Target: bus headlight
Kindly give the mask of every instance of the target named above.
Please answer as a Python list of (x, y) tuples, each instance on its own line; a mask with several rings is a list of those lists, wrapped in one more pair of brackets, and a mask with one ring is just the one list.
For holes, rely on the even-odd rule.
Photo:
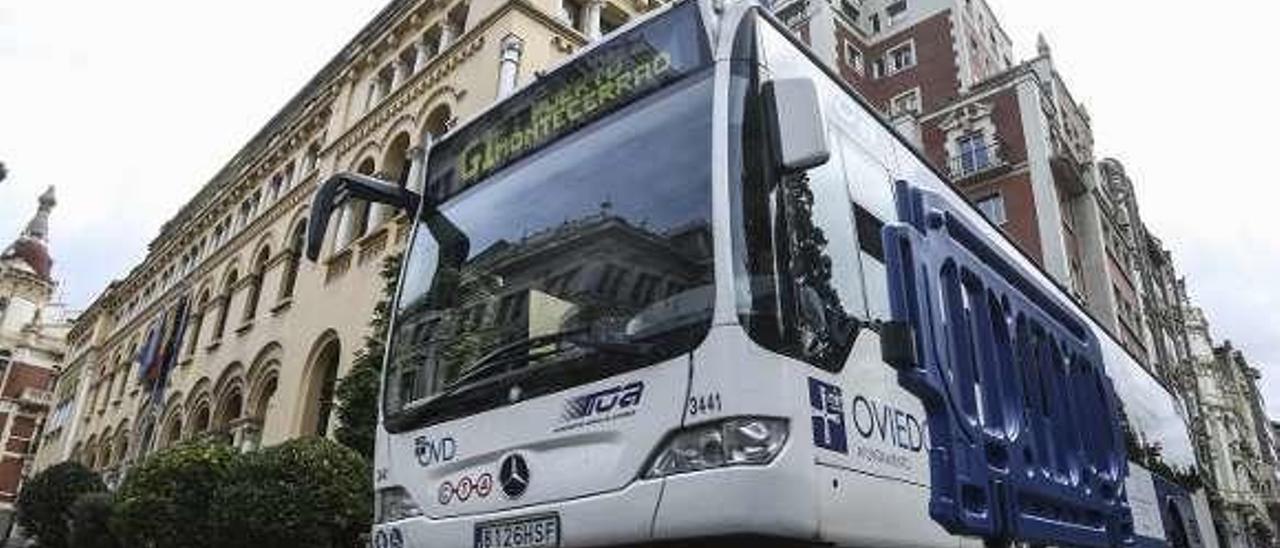
[(403, 487), (395, 486), (381, 489), (376, 492), (375, 516), (374, 523), (386, 523), (423, 515), (422, 510)]
[(654, 478), (708, 469), (728, 466), (768, 464), (780, 453), (788, 438), (788, 424), (786, 419), (757, 417), (737, 417), (691, 427), (677, 432), (668, 438), (646, 468), (645, 477)]

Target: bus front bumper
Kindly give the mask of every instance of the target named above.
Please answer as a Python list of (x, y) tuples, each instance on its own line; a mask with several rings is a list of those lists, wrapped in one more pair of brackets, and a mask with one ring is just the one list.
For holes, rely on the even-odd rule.
[(422, 517), (377, 525), (374, 529), (374, 548), (459, 547), (475, 546), (477, 527), (488, 523), (554, 514), (559, 520), (559, 547), (616, 546), (661, 546), (676, 542), (681, 546), (784, 546), (800, 545), (784, 539), (812, 539), (816, 532), (815, 502), (809, 495), (807, 479), (791, 477), (775, 466), (715, 469), (654, 480), (638, 480), (623, 489), (564, 501), (520, 507), (498, 512), (438, 519)]

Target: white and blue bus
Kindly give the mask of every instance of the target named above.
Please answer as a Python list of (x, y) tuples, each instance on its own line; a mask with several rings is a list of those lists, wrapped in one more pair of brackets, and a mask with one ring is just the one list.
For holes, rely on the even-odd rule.
[(1178, 401), (844, 84), (752, 0), (684, 0), (614, 33), (435, 141), (414, 168), (420, 192), (357, 175), (337, 175), (317, 191), (307, 252), (316, 258), (330, 211), (348, 197), (383, 202), (411, 212), (417, 224), (405, 254), (386, 359), (376, 451), (375, 548), (660, 545), (720, 546), (799, 545), (942, 547), (997, 545), (1112, 546), (1215, 546), (1189, 434)]

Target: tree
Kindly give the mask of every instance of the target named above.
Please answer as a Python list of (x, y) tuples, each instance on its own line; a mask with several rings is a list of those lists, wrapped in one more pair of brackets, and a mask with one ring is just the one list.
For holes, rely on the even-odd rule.
[(269, 546), (277, 548), (304, 547), (357, 547), (360, 537), (371, 525), (371, 501), (373, 497), (370, 465), (351, 449), (324, 438), (308, 437), (242, 455), (232, 464), (229, 481), (218, 489), (213, 517), (221, 546)]
[(130, 470), (118, 492), (111, 527), (123, 545), (157, 548), (211, 548), (220, 546), (212, 518), (213, 506), (219, 487), (231, 479), (232, 465), (238, 454), (228, 445), (209, 439), (198, 439), (155, 453)]
[(337, 441), (354, 450), (368, 460), (372, 462), (378, 413), (377, 404), (387, 335), (392, 312), (391, 308), (399, 277), (402, 256), (398, 254), (387, 257), (384, 261), (381, 270), (383, 285), (381, 297), (375, 308), (363, 346), (356, 354), (351, 371), (340, 381), (334, 393), (338, 403), (337, 410), (340, 421), (335, 433)]
[(109, 530), (109, 521), (113, 511), (113, 497), (110, 493), (102, 492), (93, 492), (81, 496), (71, 507), (71, 518), (69, 526), (69, 545), (78, 548), (119, 548), (120, 545), (113, 533)]
[(17, 502), (18, 523), (35, 537), (42, 548), (63, 548), (68, 546), (68, 522), (73, 504), (82, 494), (105, 491), (105, 486), (99, 476), (78, 462), (65, 462), (53, 466), (37, 474), (26, 482), (22, 489)]

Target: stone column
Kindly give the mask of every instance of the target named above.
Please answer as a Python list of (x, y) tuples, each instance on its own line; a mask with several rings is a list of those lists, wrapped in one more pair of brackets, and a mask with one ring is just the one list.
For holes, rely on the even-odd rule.
[(441, 24), (440, 51), (442, 52), (448, 49), (454, 42), (456, 40), (459, 33), (459, 29), (455, 23), (446, 19)]
[[(389, 207), (381, 203), (371, 202), (369, 206), (368, 217), (364, 233), (367, 234), (371, 233), (389, 217)], [(382, 174), (378, 174), (377, 177), (383, 180), (388, 180)]]
[(584, 32), (589, 40), (593, 41), (600, 39), (602, 35), (601, 28), (601, 18), (604, 4), (604, 0), (588, 0), (584, 10)]
[(424, 69), (430, 59), (430, 53), (425, 38), (420, 38), (415, 44), (416, 54), (414, 68), (414, 72), (416, 73)]
[(518, 73), (523, 47), (523, 41), (517, 36), (512, 34), (504, 37), (501, 43), (498, 89), (498, 97), (502, 98), (508, 96), (516, 89)]
[(353, 240), (353, 225), (356, 205), (354, 201), (348, 201), (339, 211), (339, 217), (334, 242), (333, 250), (336, 251), (343, 249)]
[(390, 88), (388, 92), (392, 92), (398, 88), (408, 77), (403, 61), (397, 55), (392, 62), (392, 80)]
[(421, 195), (423, 193), (424, 181), (424, 175), (422, 171), (425, 150), (422, 145), (412, 146), (408, 151), (408, 154), (411, 162), (406, 182), (406, 188)]

